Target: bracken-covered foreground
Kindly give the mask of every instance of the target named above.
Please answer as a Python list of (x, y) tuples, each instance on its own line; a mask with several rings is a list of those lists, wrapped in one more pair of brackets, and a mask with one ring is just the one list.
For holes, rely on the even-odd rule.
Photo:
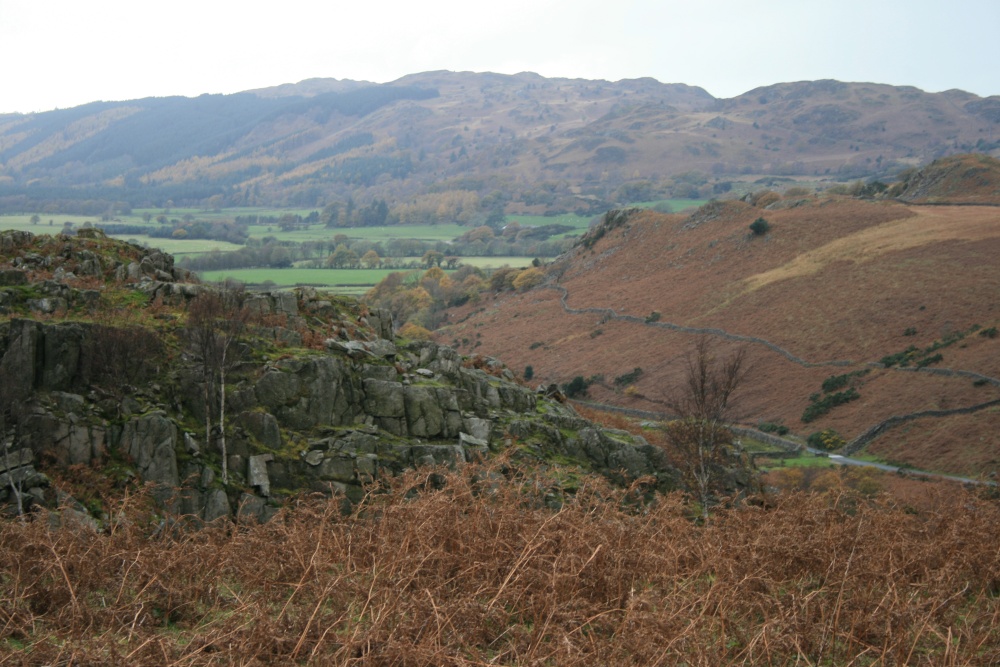
[(0, 524), (0, 664), (112, 664), (645, 665), (841, 665), (998, 664), (1000, 651), (1000, 508), (996, 503), (959, 490), (933, 495), (918, 509), (897, 507), (888, 498), (869, 500), (848, 491), (787, 495), (714, 513), (707, 526), (695, 524), (682, 496), (663, 497), (651, 505), (637, 504), (638, 490), (614, 490), (599, 480), (585, 483), (574, 496), (557, 503), (553, 480), (499, 463), (490, 468), (467, 467), (456, 472), (420, 470), (389, 481), (346, 516), (337, 500), (303, 499), (264, 525), (219, 525), (196, 531), (166, 528), (135, 499), (123, 503), (117, 522), (99, 534), (86, 527), (51, 528), (44, 519)]

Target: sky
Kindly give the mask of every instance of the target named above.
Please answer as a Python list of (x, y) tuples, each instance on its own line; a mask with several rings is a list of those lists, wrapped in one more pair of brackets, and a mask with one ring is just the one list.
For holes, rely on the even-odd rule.
[(166, 3), (125, 0), (0, 0), (0, 112), (28, 113), (75, 106), (93, 101), (119, 101), (153, 96), (225, 94), (324, 77), (385, 83), (413, 73), (436, 70), (512, 73), (530, 71), (549, 77), (617, 80), (644, 77), (702, 87), (717, 98), (730, 98), (761, 86), (790, 81), (829, 79), (910, 85), (932, 92), (958, 88), (981, 96), (1000, 95), (1000, 0), (509, 0), (487, 2), (472, 0), (239, 0), (172, 0)]

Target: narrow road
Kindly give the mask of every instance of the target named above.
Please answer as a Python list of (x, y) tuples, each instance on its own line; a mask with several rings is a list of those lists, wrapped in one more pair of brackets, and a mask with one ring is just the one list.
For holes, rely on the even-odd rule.
[[(828, 457), (832, 464), (847, 466), (868, 467), (888, 472), (952, 481), (967, 484), (997, 486), (997, 482), (919, 470), (911, 468), (880, 463), (834, 454), (807, 446), (795, 441), (763, 432), (751, 427), (734, 425), (732, 429), (735, 435), (743, 437), (751, 437), (770, 443), (787, 451), (804, 451), (815, 455)], [(588, 401), (574, 400), (573, 402), (596, 409), (635, 416), (655, 421), (667, 421), (673, 417), (664, 413), (637, 410)]]
[[(827, 366), (842, 367), (856, 365), (852, 360), (833, 360), (817, 362), (810, 362), (763, 338), (731, 333), (717, 328), (691, 327), (674, 323), (648, 320), (642, 317), (617, 313), (614, 309), (599, 307), (573, 308), (568, 305), (569, 291), (566, 287), (556, 284), (548, 284), (543, 287), (560, 292), (560, 303), (565, 313), (573, 315), (599, 314), (608, 320), (616, 320), (683, 333), (714, 336), (730, 341), (761, 345), (803, 367), (818, 367)], [(844, 451), (848, 453), (856, 453), (885, 431), (901, 423), (924, 417), (942, 417), (959, 414), (967, 414), (1000, 405), (1000, 399), (974, 405), (947, 410), (932, 410), (893, 416), (874, 425), (846, 445)], [(926, 373), (952, 377), (961, 376), (1000, 387), (1000, 378), (996, 378), (973, 371), (943, 368), (890, 366), (891, 371)], [(867, 462), (842, 457), (846, 465), (872, 465)], [(862, 365), (872, 368), (885, 368), (879, 362), (869, 362)], [(975, 483), (980, 483), (975, 480), (940, 476), (946, 478)]]

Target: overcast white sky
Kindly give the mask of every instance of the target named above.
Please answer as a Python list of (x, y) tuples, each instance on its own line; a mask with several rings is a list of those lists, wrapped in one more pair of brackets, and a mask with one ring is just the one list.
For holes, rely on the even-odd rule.
[(154, 96), (230, 93), (320, 77), (388, 82), (407, 74), (432, 70), (515, 72), (532, 71), (547, 76), (616, 80), (649, 76), (663, 82), (699, 85), (717, 97), (732, 97), (759, 86), (781, 82), (827, 78), (917, 86), (932, 93), (956, 87), (982, 96), (1000, 95), (1000, 0), (507, 0), (487, 3), (474, 0), (267, 0), (169, 0), (0, 0), (0, 112), (28, 112), (70, 107), (96, 100), (123, 100)]

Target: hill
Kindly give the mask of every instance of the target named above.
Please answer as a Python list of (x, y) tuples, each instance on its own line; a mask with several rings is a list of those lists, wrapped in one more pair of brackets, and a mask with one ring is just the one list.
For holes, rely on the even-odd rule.
[[(708, 517), (691, 497), (674, 492), (681, 478), (667, 451), (627, 432), (591, 423), (566, 404), (517, 383), (500, 361), (394, 335), (389, 313), (310, 289), (256, 294), (200, 286), (168, 256), (82, 228), (76, 236), (0, 232), (0, 501), (6, 516), (0, 522), (0, 648), (5, 662), (155, 665), (314, 663), (345, 665), (619, 664), (848, 662), (864, 654), (885, 663), (996, 663), (1000, 535), (993, 529), (1000, 517), (993, 489), (932, 488), (893, 498), (876, 495), (881, 483), (847, 473), (824, 472), (827, 492), (765, 495), (713, 507)], [(570, 304), (608, 299), (595, 288), (631, 240), (651, 253), (635, 259), (655, 263), (658, 235), (668, 227), (681, 242), (658, 250), (704, 280), (724, 264), (683, 245), (749, 257), (744, 292), (766, 295), (769, 286), (820, 275), (863, 247), (886, 259), (938, 236), (942, 244), (994, 238), (974, 215), (943, 228), (901, 206), (833, 200), (800, 205), (816, 217), (806, 222), (775, 209), (769, 245), (736, 233), (759, 209), (741, 202), (714, 205), (691, 217), (615, 213), (552, 273), (563, 293)], [(720, 489), (731, 500), (748, 490), (746, 459), (726, 451)], [(670, 332), (669, 323), (651, 316), (630, 318), (617, 308), (573, 313), (573, 318), (605, 317), (604, 328), (640, 325)], [(937, 349), (978, 360), (993, 338), (968, 336)], [(699, 312), (704, 295), (675, 299), (676, 313)], [(926, 296), (931, 323), (947, 304)], [(635, 279), (652, 276), (656, 268), (632, 262)], [(633, 337), (626, 343), (656, 354), (657, 344)], [(922, 243), (907, 243), (901, 224), (912, 224)], [(544, 306), (546, 293), (534, 289), (520, 297)], [(543, 320), (522, 310), (508, 331), (516, 337), (518, 320)], [(477, 328), (493, 338), (507, 323)], [(846, 245), (830, 241), (839, 223)], [(654, 303), (640, 292), (636, 307)]]
[(958, 155), (937, 160), (923, 168), (908, 170), (901, 174), (899, 182), (895, 184), (890, 194), (903, 201), (924, 204), (970, 203), (1000, 205), (1000, 161), (985, 155)]
[(546, 78), (530, 73), (514, 75), (462, 72), (426, 72), (385, 84), (319, 79), (238, 94), (102, 102), (38, 114), (0, 116), (0, 207), (8, 211), (40, 208), (43, 201), (54, 213), (87, 206), (99, 213), (124, 207), (278, 205), (320, 208), (331, 203), (386, 201), (395, 209), (429, 193), (474, 192), (483, 217), (490, 213), (603, 212), (615, 204), (669, 198), (708, 198), (766, 176), (813, 181), (890, 175), (952, 153), (973, 151), (996, 155), (1000, 149), (1000, 100), (955, 91), (933, 94), (907, 87), (828, 81), (782, 83), (722, 101), (693, 86), (642, 79), (613, 82)]
[[(547, 267), (547, 282), (526, 292), (503, 292), (486, 302), (452, 311), (438, 338), (460, 345), (467, 342), (504, 359), (514, 368), (530, 367), (540, 381), (566, 383), (576, 376), (593, 380), (588, 392), (592, 401), (657, 412), (684, 377), (686, 357), (700, 336), (718, 343), (720, 351), (744, 345), (755, 360), (754, 388), (744, 394), (740, 408), (746, 423), (783, 425), (801, 437), (832, 428), (851, 445), (900, 464), (969, 475), (991, 474), (997, 467), (1000, 384), (996, 258), (1000, 252), (1000, 221), (995, 208), (970, 206), (920, 207), (839, 197), (784, 198), (760, 196), (764, 209), (744, 201), (712, 202), (688, 217), (636, 210), (612, 213), (572, 251)], [(748, 229), (760, 217), (767, 221), (770, 231), (757, 235)]]

